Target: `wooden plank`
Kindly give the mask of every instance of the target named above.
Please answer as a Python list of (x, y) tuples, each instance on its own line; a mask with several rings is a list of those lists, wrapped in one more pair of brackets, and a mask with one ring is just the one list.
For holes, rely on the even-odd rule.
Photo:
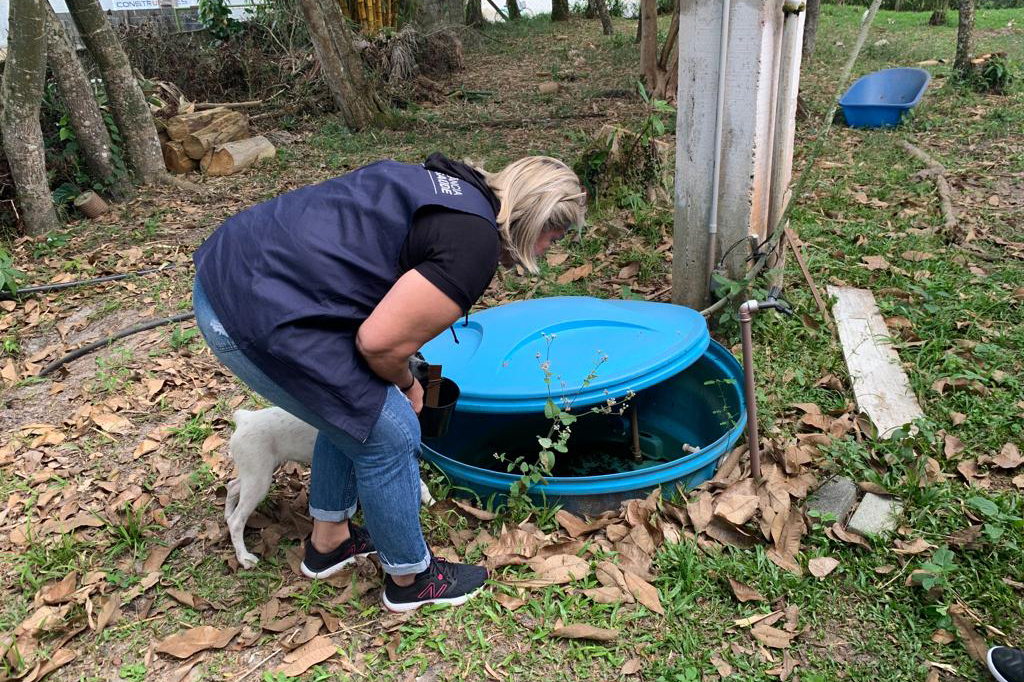
[(914, 394), (872, 293), (863, 289), (829, 286), (828, 293), (837, 299), (833, 311), (858, 407), (873, 421), (882, 439), (890, 438), (895, 430), (924, 415)]

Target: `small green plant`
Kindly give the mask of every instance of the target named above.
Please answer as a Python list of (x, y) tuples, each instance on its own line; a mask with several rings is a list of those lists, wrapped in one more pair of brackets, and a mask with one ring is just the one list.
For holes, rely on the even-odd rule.
[(262, 682), (298, 682), (299, 678), (291, 677), (282, 672), (277, 672), (265, 671), (261, 678)]
[(12, 294), (16, 294), (18, 289), (17, 281), (24, 277), (24, 273), (14, 268), (12, 256), (4, 249), (0, 246), (0, 291), (6, 290)]
[(244, 27), (240, 22), (232, 17), (230, 8), (225, 0), (199, 0), (198, 7), (198, 17), (200, 22), (209, 33), (216, 39), (220, 41), (226, 41), (240, 33)]
[(178, 350), (188, 345), (200, 333), (197, 327), (186, 328), (179, 324), (174, 327), (170, 337), (170, 344), (173, 349)]
[[(617, 407), (620, 415), (625, 408), (625, 402), (633, 396), (630, 392), (624, 400), (609, 399), (576, 416), (571, 411), (573, 402), (585, 388), (592, 384), (600, 367), (608, 360), (608, 356), (599, 351), (597, 360), (575, 394), (563, 397), (558, 403), (552, 396), (552, 383), (557, 378), (551, 367), (550, 352), (557, 335), (542, 334), (546, 344), (546, 354), (542, 357), (538, 351), (537, 357), (548, 393), (543, 414), (551, 422), (547, 434), (537, 437), (537, 443), (540, 449), (536, 461), (528, 461), (524, 455), (510, 460), (502, 453), (496, 453), (495, 458), (507, 465), (507, 472), (519, 472), (522, 476), (510, 486), (509, 506), (515, 508), (532, 506), (527, 493), (536, 486), (545, 484), (545, 477), (552, 473), (556, 463), (557, 453), (564, 454), (568, 452), (568, 442), (572, 432), (572, 426), (582, 416), (589, 414), (611, 414)], [(564, 391), (566, 385), (558, 378)]]
[(997, 53), (991, 57), (975, 71), (972, 79), (974, 88), (979, 91), (1000, 95), (1008, 93), (1014, 84), (1015, 78), (1012, 66), (1005, 53)]
[(954, 553), (946, 547), (942, 547), (935, 552), (929, 561), (921, 565), (921, 584), (924, 589), (929, 590), (936, 587), (945, 587), (948, 583), (949, 578), (956, 570)]
[(118, 672), (121, 679), (127, 682), (141, 682), (146, 678), (147, 669), (145, 665), (141, 663), (123, 664)]
[(184, 443), (200, 443), (213, 432), (212, 426), (204, 420), (204, 414), (200, 413), (192, 417), (181, 427), (172, 430), (171, 433)]
[(108, 559), (114, 559), (128, 553), (135, 559), (145, 553), (148, 543), (147, 533), (160, 528), (156, 525), (147, 523), (147, 506), (142, 506), (136, 510), (130, 504), (126, 504), (124, 508), (111, 518), (106, 519), (107, 524), (104, 528), (112, 541), (107, 550)]
[(16, 356), (20, 354), (20, 344), (16, 336), (11, 335), (2, 336), (2, 341), (0, 341), (0, 349), (2, 349), (2, 353), (7, 356)]

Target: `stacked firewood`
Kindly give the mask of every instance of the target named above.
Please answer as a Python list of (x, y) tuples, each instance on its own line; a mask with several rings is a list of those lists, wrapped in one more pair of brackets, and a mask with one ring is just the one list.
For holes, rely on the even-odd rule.
[(170, 172), (178, 174), (189, 173), (198, 167), (205, 175), (230, 175), (241, 171), (260, 159), (271, 158), (277, 153), (274, 147), (263, 135), (252, 135), (248, 118), (245, 114), (224, 106), (217, 106), (200, 110), (177, 114), (164, 120), (160, 135), (165, 165)]

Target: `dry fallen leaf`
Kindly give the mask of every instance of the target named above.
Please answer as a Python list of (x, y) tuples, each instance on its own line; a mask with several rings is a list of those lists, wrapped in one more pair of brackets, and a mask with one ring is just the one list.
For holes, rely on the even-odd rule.
[(658, 590), (652, 585), (641, 578), (629, 572), (624, 572), (624, 576), (627, 587), (638, 603), (642, 604), (650, 610), (663, 616), (665, 613), (660, 601), (660, 596)]
[(710, 659), (710, 663), (715, 667), (719, 675), (723, 678), (725, 678), (733, 674), (733, 668), (729, 663), (718, 657), (712, 656)]
[(714, 514), (738, 526), (745, 524), (756, 512), (758, 508), (759, 498), (755, 495), (735, 495), (725, 499), (715, 506)]
[(759, 623), (751, 629), (751, 634), (759, 641), (769, 647), (774, 648), (785, 648), (789, 647), (795, 634)]
[(599, 641), (614, 641), (619, 636), (619, 631), (614, 629), (606, 629), (584, 624), (571, 624), (553, 629), (551, 635), (558, 637), (570, 639), (587, 639)]
[(983, 666), (987, 665), (987, 653), (988, 647), (983, 637), (978, 634), (965, 609), (959, 604), (953, 604), (948, 611), (970, 657)]
[(734, 620), (734, 624), (740, 627), (748, 627), (757, 623), (773, 618), (781, 617), (784, 612), (780, 610), (764, 614), (760, 614), (741, 619)]
[(1000, 454), (991, 460), (995, 465), (1003, 469), (1014, 469), (1024, 464), (1024, 456), (1022, 456), (1019, 449), (1015, 443), (1009, 442), (1002, 447)]
[(872, 271), (888, 269), (890, 268), (889, 262), (882, 256), (866, 256), (861, 258), (865, 264), (866, 269)]
[(279, 666), (275, 672), (290, 677), (298, 677), (302, 675), (310, 668), (329, 659), (337, 653), (337, 646), (326, 636), (320, 635), (285, 656), (283, 665)]
[(234, 627), (221, 630), (211, 626), (199, 626), (171, 636), (156, 644), (155, 653), (165, 653), (182, 659), (187, 658), (200, 651), (212, 648), (223, 648), (241, 631), (241, 627)]
[(546, 258), (548, 265), (555, 267), (562, 265), (568, 258), (569, 254), (565, 252), (549, 252)]
[(758, 591), (743, 583), (730, 578), (727, 578), (734, 595), (739, 602), (744, 603), (750, 601), (766, 601), (765, 597)]
[(837, 559), (830, 557), (817, 557), (809, 561), (808, 568), (811, 574), (817, 578), (821, 579), (830, 574), (840, 564)]
[(75, 590), (77, 586), (78, 575), (77, 571), (70, 571), (61, 581), (44, 586), (40, 591), (39, 598), (42, 603), (51, 605), (58, 604), (68, 601), (71, 595)]
[(583, 278), (591, 274), (593, 267), (591, 263), (586, 263), (582, 265), (568, 270), (558, 277), (556, 280), (558, 284), (567, 284)]
[(938, 644), (948, 644), (953, 642), (956, 638), (954, 634), (944, 629), (938, 629), (931, 635), (931, 641), (932, 641)]
[(488, 511), (479, 509), (467, 503), (460, 500), (453, 499), (452, 502), (460, 509), (472, 516), (483, 521), (490, 521), (496, 519), (496, 514)]
[(514, 611), (527, 603), (522, 599), (500, 592), (496, 592), (494, 595), (495, 600), (508, 611)]
[(528, 562), (540, 579), (549, 581), (553, 584), (561, 584), (582, 579), (588, 576), (590, 572), (590, 565), (587, 560), (576, 556), (561, 554), (552, 556), (539, 560), (535, 559)]
[(899, 540), (895, 541), (894, 553), (905, 555), (914, 555), (919, 554), (935, 547), (935, 545), (930, 544), (922, 538), (916, 538), (910, 542), (906, 542)]
[(618, 587), (602, 586), (602, 587), (583, 590), (583, 594), (595, 602), (603, 604), (620, 604), (627, 601), (623, 592)]
[(633, 675), (641, 671), (642, 669), (642, 660), (638, 658), (631, 658), (625, 662), (620, 670), (620, 675), (624, 676)]

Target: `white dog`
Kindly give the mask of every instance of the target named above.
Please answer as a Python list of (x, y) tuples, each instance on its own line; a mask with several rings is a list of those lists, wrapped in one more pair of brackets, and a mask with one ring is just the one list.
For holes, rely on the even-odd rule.
[[(234, 413), (236, 428), (230, 440), (229, 450), (239, 475), (227, 485), (225, 516), (238, 561), (247, 570), (258, 563), (258, 557), (248, 551), (244, 543), (244, 530), (248, 518), (266, 495), (272, 483), (273, 474), (279, 465), (291, 461), (307, 464), (311, 462), (317, 432), (315, 428), (276, 406), (255, 411), (239, 410)], [(421, 503), (425, 506), (433, 505), (434, 500), (421, 479), (420, 483)]]

